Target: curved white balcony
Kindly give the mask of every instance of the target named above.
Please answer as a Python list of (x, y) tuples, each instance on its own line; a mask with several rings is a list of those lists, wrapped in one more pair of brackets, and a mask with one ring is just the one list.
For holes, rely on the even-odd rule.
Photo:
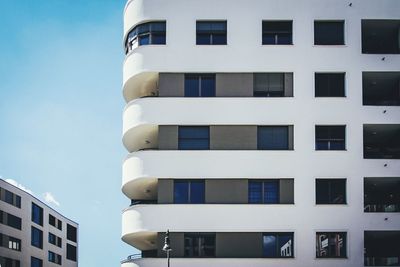
[[(269, 205), (235, 204), (231, 205), (213, 204), (166, 204), (136, 205), (124, 210), (122, 217), (122, 239), (127, 243), (139, 249), (157, 249), (156, 236), (158, 232), (164, 232), (167, 228), (172, 232), (245, 232), (292, 231), (296, 233), (296, 229), (356, 229), (360, 227), (364, 229), (373, 229), (379, 225), (380, 229), (397, 229), (399, 225), (400, 214), (388, 214), (382, 215), (378, 218), (388, 218), (383, 227), (379, 219), (372, 220), (370, 214), (363, 214), (362, 210), (357, 213), (354, 206), (331, 205), (323, 207), (316, 206), (312, 208), (302, 203), (302, 205)], [(296, 226), (289, 229), (281, 222), (296, 222)], [(318, 216), (312, 216), (314, 208), (318, 212)], [(300, 220), (306, 215), (309, 219)], [(350, 220), (352, 224), (348, 225)]]
[[(141, 151), (130, 154), (123, 163), (122, 177), (123, 175), (122, 190), (129, 199), (156, 199), (157, 191), (157, 178), (172, 178), (177, 179), (200, 178), (204, 179), (217, 178), (241, 179), (246, 178), (295, 178), (295, 191), (296, 185), (305, 181), (311, 183), (303, 189), (307, 192), (314, 188), (313, 179), (327, 177), (345, 177), (349, 179), (358, 179), (360, 188), (362, 188), (362, 177), (397, 177), (400, 166), (400, 160), (362, 160), (362, 151), (358, 150), (352, 153), (348, 151), (313, 151), (311, 147), (303, 152), (297, 151), (269, 151), (253, 150), (229, 151), (225, 150), (193, 151)], [(310, 198), (309, 202), (314, 204), (313, 194), (304, 196)], [(295, 192), (295, 204), (298, 196)]]
[(354, 108), (354, 101), (346, 98), (321, 99), (313, 98), (305, 99), (289, 98), (258, 98), (254, 97), (242, 98), (228, 98), (224, 97), (200, 98), (151, 97), (143, 98), (132, 101), (126, 106), (123, 117), (123, 143), (130, 152), (142, 149), (157, 148), (158, 125), (292, 125), (296, 122), (294, 126), (296, 139), (297, 127), (307, 127), (310, 132), (306, 138), (313, 138), (314, 124), (336, 124), (353, 126), (371, 123), (383, 124), (400, 123), (400, 107), (370, 107)]

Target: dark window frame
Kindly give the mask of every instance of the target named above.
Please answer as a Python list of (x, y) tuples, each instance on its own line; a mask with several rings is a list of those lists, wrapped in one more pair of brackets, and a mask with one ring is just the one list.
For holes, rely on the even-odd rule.
[[(294, 258), (294, 232), (264, 232), (262, 235), (263, 244), (262, 248), (263, 252), (263, 258)], [(291, 243), (291, 256), (284, 256), (278, 255), (281, 253), (278, 253), (279, 247), (279, 237), (281, 237), (282, 236), (290, 236), (292, 242)], [(275, 250), (276, 256), (267, 256), (265, 255), (264, 238), (266, 236), (275, 236), (275, 237), (277, 240)]]
[[(131, 51), (136, 47), (135, 45), (139, 46), (146, 45), (166, 45), (166, 29), (167, 25), (165, 20), (161, 20), (159, 21), (153, 21), (142, 23), (137, 25), (128, 32), (125, 43), (125, 53), (127, 54)], [(163, 38), (163, 42), (156, 42), (156, 36)], [(148, 43), (141, 43), (141, 40), (145, 40), (145, 38), (148, 38)], [(162, 25), (161, 29), (157, 29), (156, 25)]]
[[(203, 179), (182, 179), (184, 180), (178, 179), (180, 180), (174, 180), (174, 198), (173, 203), (176, 204), (205, 204), (205, 180)], [(176, 192), (176, 187), (178, 183), (183, 184), (187, 184), (187, 200), (183, 202), (179, 202), (177, 199)], [(192, 183), (195, 183), (202, 184), (202, 198), (200, 202), (195, 202), (192, 198)]]
[[(345, 45), (345, 20), (314, 20), (314, 45), (319, 46), (341, 46)], [(341, 25), (336, 25), (334, 26), (339, 26), (341, 31), (339, 34), (342, 36), (337, 37), (333, 44), (329, 42), (330, 41), (325, 39), (325, 40), (320, 39), (319, 40), (317, 35), (322, 32), (326, 32), (330, 29), (326, 29), (330, 27), (332, 28), (329, 30), (335, 30), (337, 29), (332, 29), (334, 24), (339, 24)]]
[(76, 262), (77, 260), (77, 247), (70, 244), (67, 244), (66, 257), (69, 260)]
[[(261, 126), (257, 126), (257, 150), (270, 150), (274, 151), (274, 150), (278, 151), (285, 150), (292, 150), (290, 147), (290, 142), (289, 125), (265, 125)], [(263, 142), (262, 134), (262, 130), (267, 129), (274, 129), (276, 130), (285, 128), (286, 132), (286, 136), (287, 138), (285, 146), (279, 147), (271, 147), (278, 144), (275, 142), (269, 142), (270, 140), (265, 141), (265, 139)], [(273, 132), (272, 134), (275, 136)]]
[[(209, 150), (210, 148), (210, 127), (208, 126), (191, 126), (187, 125), (189, 126), (178, 126), (178, 150)], [(182, 137), (183, 133), (182, 133), (184, 129), (188, 129), (190, 128), (194, 129), (195, 128), (203, 130), (204, 130), (204, 133), (207, 127), (208, 135), (207, 137)], [(207, 141), (207, 146), (198, 148), (185, 148), (181, 143), (181, 142), (188, 141), (190, 140), (194, 141), (199, 140)]]
[[(199, 258), (215, 258), (216, 256), (216, 234), (214, 233), (185, 233), (184, 236), (184, 257)], [(192, 252), (196, 250), (196, 245), (188, 246), (186, 243), (189, 238), (200, 243), (202, 238), (203, 239), (205, 244), (207, 238), (211, 239), (207, 241), (210, 241), (214, 243), (207, 248), (206, 245), (201, 246), (200, 244), (197, 244), (197, 253), (200, 255), (191, 255), (195, 253)], [(213, 255), (203, 255), (206, 254), (205, 249), (214, 250), (210, 253)]]
[[(42, 249), (43, 249), (43, 231), (33, 226), (31, 226), (31, 245), (37, 248)], [(39, 239), (36, 239), (37, 238)]]
[[(315, 204), (318, 205), (347, 205), (347, 179), (345, 178), (316, 178), (315, 181)], [(318, 195), (318, 191), (323, 189), (318, 190), (318, 186), (327, 186), (328, 188), (328, 197), (327, 195), (328, 200), (326, 201), (323, 200), (319, 200)], [(339, 197), (338, 196), (334, 196), (332, 191), (335, 189), (331, 188), (335, 186), (343, 186), (344, 192), (342, 192), (343, 198), (341, 202), (338, 202), (334, 200)], [(333, 185), (333, 183), (341, 183), (338, 185)]]
[[(293, 20), (263, 20), (262, 23), (262, 45), (293, 45)], [(267, 29), (268, 25), (266, 24), (271, 23), (274, 28), (275, 26), (275, 29), (270, 29), (272, 30)], [(290, 24), (289, 29), (278, 29), (280, 28), (284, 28), (285, 24), (285, 23)], [(271, 42), (267, 41), (267, 37), (269, 37), (269, 39), (273, 39), (275, 41)], [(286, 40), (284, 38), (288, 38), (288, 42), (283, 41)]]
[[(250, 179), (252, 180), (248, 180), (248, 204), (280, 204), (280, 183), (279, 179)], [(277, 186), (277, 190), (276, 194), (277, 196), (277, 201), (275, 202), (267, 202), (266, 199), (265, 183), (275, 183)], [(251, 196), (251, 186), (252, 184), (259, 183), (261, 184), (261, 192), (260, 199), (257, 201), (253, 200), (254, 197)]]
[(43, 260), (35, 257), (31, 256), (31, 265), (29, 266), (34, 267), (42, 267), (43, 265)]
[[(339, 97), (341, 98), (346, 97), (346, 72), (314, 72), (314, 95), (316, 98), (323, 97)], [(341, 87), (334, 87), (339, 86)]]
[(43, 208), (33, 202), (32, 201), (31, 214), (31, 221), (41, 226), (43, 226), (43, 216), (44, 212)]
[[(344, 259), (348, 258), (347, 255), (348, 253), (347, 248), (348, 250), (347, 243), (347, 232), (337, 232), (331, 231), (327, 232), (326, 231), (322, 232), (316, 232), (316, 258), (321, 259), (325, 259), (329, 258), (334, 259)], [(320, 256), (318, 253), (318, 238), (322, 235), (328, 236), (328, 245), (329, 247), (330, 242), (334, 235), (341, 235), (343, 236), (342, 243), (344, 247), (344, 251), (345, 255), (342, 256), (330, 255), (330, 251), (328, 248), (328, 254), (325, 256)], [(340, 252), (340, 247), (339, 249), (339, 254)]]
[[(347, 150), (346, 145), (347, 126), (345, 125), (315, 125), (315, 150), (318, 151), (345, 151)], [(343, 128), (344, 132), (343, 133), (343, 138), (341, 138), (335, 137), (337, 138), (332, 137), (332, 131), (335, 129), (339, 129), (339, 127)], [(331, 132), (328, 133), (329, 137), (325, 138), (318, 137), (318, 129), (322, 129), (323, 128), (327, 129)], [(335, 146), (335, 142), (340, 145), (337, 149)], [(326, 143), (326, 149), (325, 147), (321, 147), (321, 145), (325, 145)], [(328, 129), (328, 127), (331, 127), (331, 129)]]
[[(227, 24), (227, 20), (197, 20), (196, 23), (196, 45), (227, 45), (227, 30), (228, 26)], [(210, 29), (208, 30), (203, 30), (199, 29), (201, 24), (205, 25), (206, 24), (210, 24)], [(225, 28), (221, 30), (211, 29), (213, 28), (213, 24), (219, 24)], [(200, 36), (201, 37), (205, 37), (209, 39), (207, 43), (202, 43)], [(218, 43), (216, 38), (215, 37), (217, 36), (222, 37), (222, 42)]]
[(69, 240), (73, 242), (77, 243), (78, 235), (78, 228), (74, 226), (67, 223), (67, 240)]
[[(188, 73), (184, 75), (184, 97), (215, 97), (216, 95), (216, 75), (211, 73)], [(189, 79), (197, 80), (197, 92), (198, 90), (197, 95), (193, 95), (189, 90), (191, 90), (189, 83)], [(207, 92), (208, 88), (203, 87), (203, 81), (207, 80), (205, 79), (213, 80), (213, 85), (212, 92)]]
[[(254, 73), (253, 76), (253, 96), (256, 97), (285, 97), (285, 73), (281, 72), (270, 72), (266, 73)], [(271, 76), (274, 76), (272, 75), (280, 76), (281, 81), (281, 90), (273, 90), (272, 86), (271, 85)], [(266, 80), (268, 85), (266, 88), (262, 88), (262, 90), (256, 90), (256, 84), (259, 84), (262, 78)]]

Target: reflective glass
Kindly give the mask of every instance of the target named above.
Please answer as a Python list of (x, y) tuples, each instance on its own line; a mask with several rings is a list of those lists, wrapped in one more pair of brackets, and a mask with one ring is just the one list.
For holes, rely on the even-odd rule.
[(183, 203), (188, 203), (189, 199), (189, 183), (187, 182), (179, 181), (175, 181), (174, 184), (174, 203), (182, 204)]
[(279, 203), (279, 182), (277, 181), (264, 181), (264, 203), (269, 204), (274, 204)]
[(264, 235), (263, 238), (263, 256), (266, 257), (275, 257), (277, 256), (276, 249), (277, 243), (277, 239), (275, 235)]
[(205, 186), (204, 181), (190, 181), (190, 203), (197, 204), (204, 203), (205, 201)]
[(199, 95), (199, 91), (200, 81), (199, 76), (197, 76), (185, 75), (185, 86), (184, 84), (185, 97), (198, 97)]
[(214, 97), (215, 95), (215, 76), (202, 76), (201, 79), (201, 96), (204, 97)]
[(262, 203), (262, 182), (258, 181), (249, 181), (249, 194), (248, 192), (249, 203)]

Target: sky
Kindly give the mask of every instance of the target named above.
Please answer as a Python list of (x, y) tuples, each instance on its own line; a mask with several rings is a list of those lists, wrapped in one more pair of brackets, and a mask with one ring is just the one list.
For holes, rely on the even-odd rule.
[(122, 64), (123, 60), (122, 31), (124, 0), (0, 0), (0, 176), (24, 187), (36, 196), (67, 217), (79, 223), (79, 265), (83, 267), (118, 266), (120, 261), (136, 251), (121, 241), (121, 210), (129, 205), (129, 201), (121, 192), (121, 164), (127, 153), (121, 143), (123, 101), (122, 92)]

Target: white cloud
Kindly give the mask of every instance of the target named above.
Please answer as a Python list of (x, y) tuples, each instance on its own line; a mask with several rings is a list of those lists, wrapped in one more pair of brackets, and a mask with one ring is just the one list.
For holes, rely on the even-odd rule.
[(45, 192), (43, 195), (44, 198), (47, 203), (57, 205), (55, 206), (60, 206), (60, 204), (55, 198), (51, 192)]
[(32, 191), (29, 189), (23, 186), (23, 185), (12, 179), (5, 179), (6, 182), (14, 186), (19, 188), (24, 191), (32, 195), (34, 195)]

